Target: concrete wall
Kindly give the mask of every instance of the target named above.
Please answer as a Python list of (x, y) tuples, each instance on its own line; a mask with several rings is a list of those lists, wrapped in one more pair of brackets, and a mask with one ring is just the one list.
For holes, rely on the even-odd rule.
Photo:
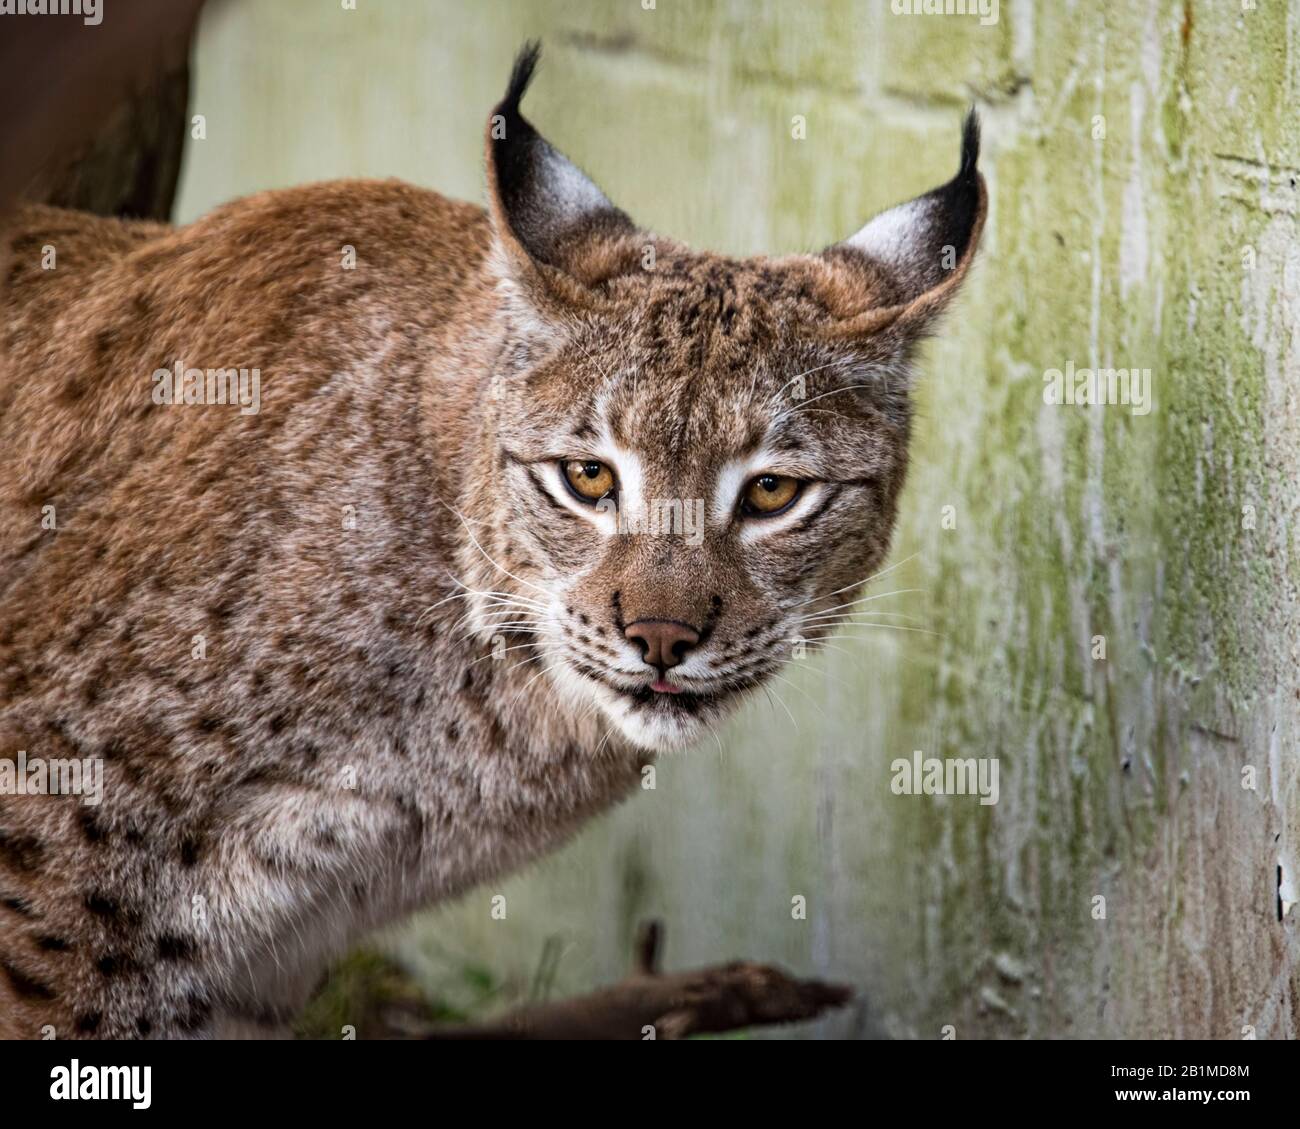
[[(997, 18), (893, 15), (888, 0), (692, 0), (440, 2), (233, 1), (203, 25), (193, 110), (207, 115), (207, 139), (191, 143), (180, 218), (252, 189), (338, 175), (395, 175), (481, 200), (480, 129), (521, 40), (541, 34), (547, 61), (527, 107), (533, 120), (643, 225), (736, 254), (813, 249), (851, 232), (873, 212), (950, 176), (963, 106), (981, 106), (992, 204), (981, 264), (926, 360), (914, 459), (891, 572), (875, 590), (921, 589), (870, 604), (938, 634), (853, 627), (826, 661), (807, 659), (714, 745), (660, 763), (657, 786), (524, 875), (422, 919), (387, 941), (444, 997), (482, 998), (487, 977), (505, 1000), (526, 991), (539, 962), (554, 958), (554, 991), (573, 991), (621, 974), (637, 919), (663, 916), (674, 966), (746, 955), (861, 984), (866, 1004), (805, 1033), (987, 1036), (1300, 1036), (1299, 910), (1279, 920), (1279, 864), (1287, 902), (1300, 898), (1300, 544), (1300, 112), (1300, 2), (1215, 0), (1002, 0)], [(1000, 802), (891, 794), (891, 760), (912, 755), (999, 758)], [(1154, 410), (1045, 405), (1043, 373), (1068, 366), (1150, 369)], [(490, 920), (488, 897), (507, 894), (508, 920)], [(807, 920), (791, 918), (793, 896), (807, 897)]]

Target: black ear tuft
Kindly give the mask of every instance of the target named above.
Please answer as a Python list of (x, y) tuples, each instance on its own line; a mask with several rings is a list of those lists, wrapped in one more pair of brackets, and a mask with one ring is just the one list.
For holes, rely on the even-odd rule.
[[(963, 122), (960, 164), (957, 173), (946, 183), (921, 196), (881, 213), (846, 241), (827, 251), (840, 259), (847, 252), (866, 257), (875, 268), (882, 269), (892, 285), (891, 302), (902, 305), (916, 302), (935, 291), (952, 292), (946, 283), (961, 279), (980, 234), (986, 207), (986, 197), (983, 180), (977, 168), (980, 145), (980, 122), (973, 107)], [(926, 309), (937, 306), (931, 301)]]
[(499, 107), (499, 112), (512, 116), (517, 116), (522, 98), (531, 82), (540, 58), (541, 46), (540, 41), (532, 40), (524, 43), (514, 61), (506, 93)]
[(932, 209), (932, 238), (944, 245), (953, 246), (959, 256), (964, 256), (978, 214), (983, 205), (980, 176), (977, 167), (980, 149), (981, 131), (978, 113), (972, 105), (963, 121), (960, 167), (953, 179), (934, 192), (936, 207)]
[(504, 98), (494, 109), (487, 131), (487, 160), (490, 203), (499, 234), (514, 242), (529, 258), (560, 270), (572, 269), (596, 236), (613, 236), (635, 230), (631, 222), (580, 169), (542, 137), (520, 111), (520, 102), (535, 72), (541, 45), (533, 41), (526, 43), (515, 58)]
[[(976, 173), (980, 149), (981, 128), (977, 110), (971, 106), (963, 122), (961, 162), (958, 178), (964, 181), (971, 181)], [(537, 59), (534, 53), (533, 62)]]

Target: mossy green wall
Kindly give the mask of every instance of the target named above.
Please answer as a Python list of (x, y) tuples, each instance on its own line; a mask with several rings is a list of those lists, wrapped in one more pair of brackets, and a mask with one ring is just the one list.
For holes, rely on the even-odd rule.
[[(928, 1037), (1031, 1036), (1300, 1037), (1297, 911), (1278, 921), (1278, 865), (1288, 903), (1300, 885), (1300, 544), (1300, 112), (1300, 2), (1179, 0), (1127, 3), (1002, 0), (997, 18), (893, 15), (888, 1), (664, 0), (458, 2), (233, 0), (202, 26), (193, 111), (207, 115), (207, 139), (191, 143), (179, 218), (255, 189), (341, 175), (396, 176), (481, 200), (481, 129), (522, 39), (541, 35), (547, 58), (527, 107), (532, 120), (645, 226), (715, 249), (744, 254), (817, 248), (856, 229), (873, 211), (934, 186), (955, 168), (959, 114), (973, 100), (984, 115), (991, 212), (980, 264), (939, 339), (926, 348), (916, 443), (891, 572), (875, 590), (923, 589), (869, 605), (915, 617), (934, 634), (854, 627), (826, 658), (805, 660), (714, 744), (660, 762), (656, 786), (526, 873), (424, 917), (387, 941), (443, 996), (482, 995), (477, 969), (501, 982), (503, 1001), (527, 990), (544, 951), (555, 963), (554, 991), (570, 992), (620, 975), (638, 919), (662, 916), (674, 966), (750, 956), (861, 984), (864, 1004), (810, 1031)], [(919, 748), (928, 756), (1000, 758), (1000, 801), (892, 795), (890, 762)], [(1043, 372), (1067, 366), (1151, 369), (1152, 412), (1045, 405)], [(494, 893), (508, 896), (506, 921), (488, 915)], [(793, 896), (807, 897), (807, 920), (791, 918)]]

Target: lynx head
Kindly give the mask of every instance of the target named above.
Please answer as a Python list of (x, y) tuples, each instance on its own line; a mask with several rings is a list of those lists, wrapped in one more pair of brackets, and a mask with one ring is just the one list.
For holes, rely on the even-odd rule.
[(470, 472), (469, 496), (482, 499), (464, 563), (480, 590), (471, 618), (482, 637), (517, 630), (519, 652), (574, 705), (600, 709), (632, 742), (658, 750), (689, 744), (782, 666), (800, 641), (815, 643), (832, 631), (840, 608), (886, 558), (907, 463), (910, 353), (962, 281), (975, 251), (987, 206), (974, 113), (965, 122), (959, 171), (949, 183), (872, 219), (853, 236), (817, 254), (739, 260), (692, 250), (639, 229), (585, 175), (536, 132), (518, 108), (538, 56), (530, 45), (516, 62), (506, 96), (488, 123), (487, 166), (500, 300), (509, 328), (485, 404), (491, 456)]

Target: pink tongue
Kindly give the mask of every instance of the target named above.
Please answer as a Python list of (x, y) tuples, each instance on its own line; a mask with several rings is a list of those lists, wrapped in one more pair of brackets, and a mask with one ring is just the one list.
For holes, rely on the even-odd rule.
[(656, 692), (677, 694), (681, 692), (681, 687), (672, 684), (662, 679), (652, 682), (651, 689)]

